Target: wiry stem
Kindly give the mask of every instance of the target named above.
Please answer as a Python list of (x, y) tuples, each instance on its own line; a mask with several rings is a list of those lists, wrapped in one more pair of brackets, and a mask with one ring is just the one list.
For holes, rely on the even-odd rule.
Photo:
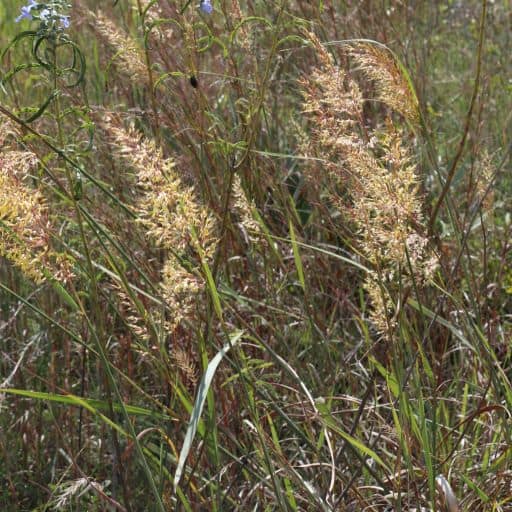
[(448, 172), (447, 177), (439, 198), (435, 206), (429, 221), (429, 233), (433, 232), (434, 225), (440, 209), (450, 188), (453, 179), (464, 150), (468, 136), (474, 108), (479, 90), (481, 76), (482, 58), (482, 54), (484, 38), (487, 7), (487, 0), (482, 0), (482, 11), (480, 20), (479, 39), (477, 57), (477, 64), (476, 75), (470, 104), (466, 118), (463, 134), (459, 144), (457, 152)]

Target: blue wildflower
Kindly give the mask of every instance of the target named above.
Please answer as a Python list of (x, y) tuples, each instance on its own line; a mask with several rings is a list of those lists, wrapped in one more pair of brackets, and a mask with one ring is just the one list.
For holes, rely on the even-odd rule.
[(201, 0), (200, 4), (200, 8), (203, 12), (207, 14), (211, 14), (213, 11), (213, 7), (211, 1), (212, 0)]
[(24, 19), (32, 20), (33, 18), (31, 11), (33, 8), (38, 6), (38, 4), (36, 0), (29, 0), (29, 4), (25, 6), (21, 7), (21, 14), (15, 20), (16, 23), (20, 22), (23, 18)]
[(45, 8), (40, 12), (39, 17), (40, 20), (47, 22), (52, 15), (52, 11), (48, 10), (50, 9)]
[[(59, 24), (61, 29), (67, 29), (70, 25), (70, 15), (59, 14), (59, 7), (65, 7), (62, 1), (62, 5), (58, 5), (58, 2), (54, 2), (49, 6), (44, 3), (38, 3), (37, 0), (29, 0), (29, 4), (21, 8), (21, 15), (16, 20), (17, 23), (23, 19), (27, 19), (31, 20), (36, 19), (41, 21), (41, 28), (48, 30), (53, 30), (57, 29), (57, 23)], [(31, 12), (34, 8), (39, 12), (35, 14)]]
[(60, 23), (63, 28), (68, 28), (70, 25), (70, 16), (68, 15), (61, 15), (60, 18)]

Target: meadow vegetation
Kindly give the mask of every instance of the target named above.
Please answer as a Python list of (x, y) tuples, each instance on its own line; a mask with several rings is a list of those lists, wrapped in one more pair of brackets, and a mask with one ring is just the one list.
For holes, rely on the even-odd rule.
[(511, 1), (505, 0), (432, 1), (254, 0), (40, 0), (3, 0), (0, 6), (0, 505), (1, 511), (434, 511), (445, 512), (512, 511), (512, 188), (510, 155), (512, 135)]

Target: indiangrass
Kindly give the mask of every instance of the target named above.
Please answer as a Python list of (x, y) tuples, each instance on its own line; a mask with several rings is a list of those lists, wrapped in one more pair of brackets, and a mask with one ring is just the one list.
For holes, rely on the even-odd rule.
[(511, 183), (509, 175), (511, 141), (508, 26), (512, 10), (506, 2), (379, 2), (243, 1), (80, 0), (28, 2), (5, 0), (0, 7), (0, 399), (0, 507), (2, 511), (102, 510), (263, 511), (512, 511), (512, 362)]

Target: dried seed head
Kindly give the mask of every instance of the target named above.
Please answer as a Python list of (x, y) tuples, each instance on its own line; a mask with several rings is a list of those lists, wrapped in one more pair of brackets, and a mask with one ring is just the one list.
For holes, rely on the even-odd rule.
[(418, 122), (419, 118), (419, 112), (418, 101), (412, 85), (405, 76), (405, 73), (392, 53), (387, 48), (373, 44), (357, 44), (352, 47), (349, 53), (357, 63), (364, 74), (375, 83), (377, 92), (378, 99), (386, 104), (412, 122)]
[(254, 203), (248, 199), (244, 190), (243, 189), (239, 176), (238, 175), (234, 177), (233, 188), (233, 211), (239, 218), (239, 226), (247, 236), (248, 240), (258, 240), (263, 243), (262, 231), (259, 223), (255, 219), (252, 212), (254, 211), (255, 207)]
[(103, 123), (103, 128), (108, 135), (117, 155), (137, 172), (137, 182), (140, 192), (136, 207), (138, 218), (137, 222), (147, 230), (147, 234), (162, 248), (168, 250), (167, 260), (163, 266), (161, 288), (166, 302), (173, 314), (169, 324), (171, 331), (185, 319), (194, 315), (199, 297), (203, 289), (203, 283), (199, 269), (201, 258), (211, 259), (215, 251), (217, 240), (215, 236), (216, 221), (206, 207), (199, 202), (192, 187), (184, 185), (175, 170), (174, 161), (164, 157), (153, 141), (144, 139), (132, 128), (127, 130), (118, 123), (108, 118)]
[(95, 13), (87, 9), (85, 12), (90, 22), (92, 28), (100, 38), (111, 50), (113, 54), (112, 58), (117, 70), (124, 75), (129, 75), (131, 80), (140, 83), (145, 83), (147, 80), (147, 70), (141, 49), (134, 39), (127, 33), (120, 30), (112, 20), (105, 15), (99, 10)]
[(49, 277), (61, 280), (67, 280), (71, 278), (71, 271), (65, 258), (51, 249), (51, 235), (52, 229), (47, 205), (41, 193), (36, 189), (29, 187), (24, 181), (37, 162), (36, 156), (32, 152), (12, 151), (4, 151), (0, 156), (0, 254), (10, 260), (28, 277), (38, 283)]
[[(331, 201), (354, 223), (360, 239), (360, 249), (378, 272), (370, 273), (366, 278), (365, 287), (374, 309), (372, 319), (379, 332), (389, 332), (397, 300), (392, 300), (400, 287), (415, 282), (421, 285), (431, 278), (436, 267), (436, 259), (430, 251), (423, 224), (422, 205), (415, 163), (406, 144), (407, 138), (405, 132), (394, 125), (390, 117), (380, 129), (370, 130), (363, 121), (363, 98), (358, 86), (346, 72), (335, 66), (318, 40), (310, 37), (323, 65), (314, 69), (302, 82), (305, 112), (311, 121), (310, 149), (306, 148), (306, 154), (320, 154), (326, 162), (317, 172), (327, 174), (327, 180), (322, 176), (308, 176), (314, 179), (313, 186), (320, 180), (329, 184)], [(363, 45), (352, 52), (368, 76), (379, 81), (379, 94), (390, 104), (412, 120), (417, 114), (414, 97), (405, 79), (389, 53), (369, 45)], [(396, 282), (400, 276), (401, 286)]]

